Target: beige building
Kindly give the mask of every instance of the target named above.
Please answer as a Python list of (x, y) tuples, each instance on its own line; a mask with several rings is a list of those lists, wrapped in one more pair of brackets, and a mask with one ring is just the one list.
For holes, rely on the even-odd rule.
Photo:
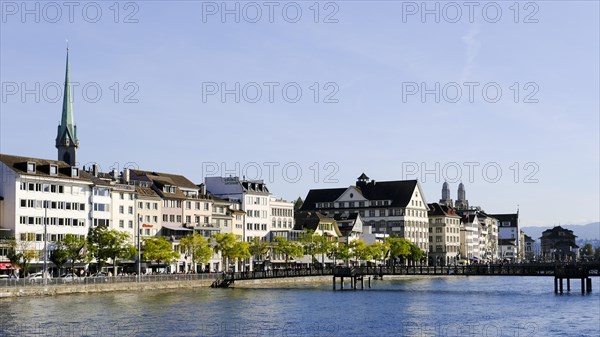
[(429, 218), (429, 265), (436, 266), (446, 266), (456, 264), (460, 249), (460, 217), (452, 206), (444, 205), (437, 203), (428, 204), (429, 208), (428, 216)]

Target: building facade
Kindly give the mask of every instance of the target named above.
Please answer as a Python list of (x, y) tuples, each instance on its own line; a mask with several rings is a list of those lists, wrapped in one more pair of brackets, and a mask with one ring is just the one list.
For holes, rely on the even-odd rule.
[(338, 214), (359, 212), (364, 225), (370, 227), (370, 231), (375, 234), (385, 234), (405, 238), (418, 245), (421, 250), (427, 252), (429, 248), (429, 240), (428, 231), (429, 225), (427, 204), (420, 185), (417, 180), (395, 181), (388, 181), (378, 182), (371, 180), (363, 173), (357, 180), (356, 184), (347, 188), (317, 189), (310, 190), (300, 210), (305, 211), (316, 211), (332, 217)]

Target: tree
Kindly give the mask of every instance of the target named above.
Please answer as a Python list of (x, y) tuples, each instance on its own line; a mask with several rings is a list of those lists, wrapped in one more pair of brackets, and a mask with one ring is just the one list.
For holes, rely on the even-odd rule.
[(297, 211), (302, 207), (303, 203), (303, 201), (301, 197), (297, 197), (299, 198), (295, 201), (294, 206), (294, 210)]
[(40, 257), (40, 253), (34, 250), (30, 241), (17, 241), (14, 239), (10, 239), (8, 242), (10, 248), (7, 256), (13, 265), (21, 267), (21, 277), (25, 277), (28, 273), (29, 268), (31, 260)]
[(178, 252), (174, 251), (171, 242), (167, 240), (165, 236), (159, 236), (157, 237), (152, 237), (144, 238), (142, 250), (143, 254), (143, 258), (147, 261), (165, 262), (170, 263), (175, 261), (179, 258), (180, 254)]
[(236, 262), (242, 260), (252, 257), (249, 249), (251, 245), (247, 242), (241, 241), (236, 241), (233, 248), (232, 257)]
[(251, 240), (249, 248), (249, 252), (253, 257), (257, 257), (260, 259), (268, 252), (270, 248), (268, 243), (267, 242), (262, 240), (258, 237), (255, 237)]
[(360, 261), (365, 260), (369, 260), (371, 259), (371, 255), (370, 251), (364, 241), (359, 239), (360, 240), (355, 240), (349, 243), (350, 256), (355, 259), (358, 263), (360, 266)]
[(213, 254), (213, 250), (208, 240), (198, 233), (195, 232), (181, 239), (180, 243), (183, 249), (187, 251), (187, 254), (191, 256), (192, 263), (204, 265), (208, 263)]
[(410, 249), (409, 260), (413, 262), (416, 262), (421, 260), (425, 254), (416, 244), (412, 243), (410, 243)]
[(316, 235), (314, 230), (304, 230), (300, 236), (300, 242), (302, 245), (304, 250), (304, 254), (311, 256), (311, 263), (315, 261), (315, 256), (318, 252), (319, 247), (318, 246), (318, 236)]
[(384, 262), (387, 258), (389, 253), (390, 247), (389, 243), (377, 241), (368, 246), (369, 250), (373, 260), (378, 261)]
[(586, 243), (581, 252), (582, 258), (583, 256), (587, 256), (591, 257), (594, 255), (594, 251), (593, 246), (591, 243)]
[(400, 258), (403, 260), (409, 256), (411, 252), (410, 247), (410, 241), (404, 238), (392, 237), (388, 237), (385, 242), (389, 244), (390, 257), (395, 265), (396, 259)]
[(71, 260), (71, 272), (74, 272), (74, 266), (77, 262), (85, 259), (87, 254), (85, 253), (86, 239), (82, 237), (71, 234), (67, 234), (60, 243), (60, 244), (66, 253), (67, 258)]
[(346, 266), (348, 263), (349, 258), (350, 260), (350, 251), (348, 245), (344, 244), (338, 244), (334, 246), (333, 245), (332, 254), (335, 260), (342, 260), (346, 262)]
[(228, 269), (228, 259), (234, 257), (235, 253), (235, 248), (236, 238), (234, 234), (230, 233), (220, 233), (218, 234), (213, 234), (212, 237), (215, 242), (214, 248), (216, 252), (221, 252), (223, 266), (223, 270)]
[(96, 259), (101, 267), (109, 260), (112, 260), (113, 266), (113, 273), (117, 275), (117, 268), (118, 260), (133, 257), (137, 252), (136, 248), (128, 242), (130, 238), (128, 234), (120, 231), (108, 228), (104, 226), (97, 226), (89, 230), (87, 241), (88, 245), (88, 249), (90, 256)]
[(69, 258), (67, 253), (64, 247), (59, 243), (55, 244), (55, 249), (50, 252), (50, 256), (49, 258), (54, 264), (57, 267), (58, 271), (59, 276), (61, 273), (62, 266), (66, 264), (67, 263)]
[(281, 254), (285, 256), (285, 262), (287, 267), (290, 258), (298, 258), (304, 256), (304, 250), (302, 246), (299, 242), (291, 241), (287, 240), (286, 238), (278, 235), (275, 239), (275, 243), (273, 248), (276, 253)]

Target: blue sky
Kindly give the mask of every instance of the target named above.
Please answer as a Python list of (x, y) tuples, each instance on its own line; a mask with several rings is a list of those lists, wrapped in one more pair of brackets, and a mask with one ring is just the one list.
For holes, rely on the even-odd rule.
[[(229, 9), (240, 7), (239, 23), (233, 13), (221, 18), (221, 2), (181, 1), (120, 2), (118, 13), (113, 2), (76, 2), (71, 18), (66, 2), (55, 2), (62, 12), (44, 2), (18, 2), (2, 1), (0, 68), (2, 87), (0, 153), (55, 159), (54, 139), (62, 108), (61, 98), (56, 103), (56, 84), (63, 85), (66, 39), (70, 40), (71, 80), (81, 84), (74, 88), (74, 110), (80, 140), (79, 165), (98, 163), (103, 170), (131, 165), (150, 170), (183, 174), (199, 184), (205, 175), (238, 174), (266, 180), (274, 194), (292, 200), (314, 188), (351, 186), (362, 172), (379, 181), (420, 178), (428, 202), (438, 201), (443, 180), (450, 180), (453, 199), (459, 182), (465, 183), (469, 201), (491, 213), (513, 213), (519, 206), (523, 226), (597, 222), (600, 216), (599, 6), (597, 1), (539, 1), (514, 7), (514, 2), (475, 2), (472, 19), (464, 2), (457, 2), (462, 15), (446, 2), (427, 2), (423, 9), (420, 2), (382, 1), (318, 2), (318, 14), (314, 2), (275, 2), (271, 21), (267, 2), (226, 2)], [(221, 89), (234, 89), (239, 82), (239, 104), (234, 94), (220, 95)], [(434, 14), (420, 15), (438, 5), (439, 23)], [(274, 89), (271, 103), (268, 88)]]

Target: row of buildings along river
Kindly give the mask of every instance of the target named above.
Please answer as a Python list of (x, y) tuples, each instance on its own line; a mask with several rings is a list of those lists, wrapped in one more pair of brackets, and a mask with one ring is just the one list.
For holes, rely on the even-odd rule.
[[(30, 265), (34, 271), (43, 267), (44, 247), (49, 251), (68, 234), (86, 237), (90, 228), (101, 226), (126, 232), (134, 243), (140, 239), (156, 236), (166, 236), (180, 256), (175, 263), (154, 266), (173, 272), (226, 269), (218, 253), (204, 266), (195, 266), (180, 246), (180, 239), (195, 231), (207, 238), (217, 233), (233, 233), (238, 240), (252, 241), (255, 237), (271, 243), (277, 235), (296, 241), (307, 228), (342, 244), (361, 239), (367, 244), (394, 236), (408, 239), (422, 250), (426, 256), (421, 263), (432, 265), (447, 265), (473, 262), (520, 261), (533, 259), (532, 239), (526, 236), (520, 228), (518, 211), (508, 214), (488, 213), (480, 207), (469, 206), (464, 184), (458, 186), (457, 201), (452, 201), (449, 183), (443, 183), (441, 199), (436, 203), (427, 203), (418, 180), (377, 181), (362, 173), (351, 187), (309, 190), (302, 205), (275, 197), (263, 181), (242, 179), (238, 177), (208, 177), (202, 182), (193, 182), (179, 174), (125, 168), (121, 171), (100, 172), (98, 166), (80, 167), (76, 165), (79, 140), (74, 119), (69, 80), (69, 66), (67, 57), (63, 107), (55, 144), (58, 151), (57, 160), (0, 154), (0, 239), (0, 261), (3, 273), (14, 268), (8, 258), (11, 249), (29, 249), (38, 252)], [(545, 246), (542, 242), (543, 254), (557, 254), (556, 243)], [(254, 268), (251, 259), (234, 267), (238, 269)], [(272, 253), (267, 259), (271, 263), (282, 262), (280, 257)], [(295, 259), (296, 264), (310, 262), (306, 257)], [(569, 239), (564, 249), (565, 253), (573, 251)], [(6, 243), (11, 240), (20, 243), (11, 247)], [(323, 257), (322, 262), (331, 263), (331, 259)]]

